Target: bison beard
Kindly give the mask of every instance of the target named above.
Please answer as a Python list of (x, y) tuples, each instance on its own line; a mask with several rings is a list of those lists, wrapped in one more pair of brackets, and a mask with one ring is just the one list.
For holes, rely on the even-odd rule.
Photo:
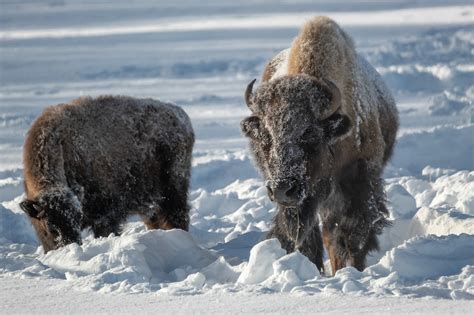
[[(242, 133), (249, 138), (250, 149), (256, 163), (265, 179), (270, 199), (277, 203), (278, 211), (268, 237), (276, 237), (288, 252), (298, 250), (308, 257), (319, 269), (323, 271), (323, 248), (327, 249), (331, 262), (333, 273), (346, 266), (352, 266), (360, 270), (364, 269), (366, 256), (370, 251), (378, 249), (377, 235), (389, 224), (381, 175), (384, 167), (392, 152), (398, 125), (398, 117), (394, 101), (376, 72), (355, 53), (351, 40), (333, 21), (324, 17), (317, 17), (305, 25), (290, 49), (279, 54), (265, 68), (263, 77), (264, 82), (252, 93), (254, 81), (250, 82), (245, 92), (245, 99), (252, 114), (241, 122)], [(285, 74), (279, 67), (288, 66)]]

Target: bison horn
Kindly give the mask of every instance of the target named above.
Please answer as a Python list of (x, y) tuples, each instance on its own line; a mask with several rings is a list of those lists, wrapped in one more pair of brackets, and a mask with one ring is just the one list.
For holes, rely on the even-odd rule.
[(254, 83), (256, 82), (256, 79), (253, 79), (248, 85), (245, 92), (245, 100), (247, 105), (251, 110), (251, 99), (253, 92), (252, 93)]
[(340, 90), (339, 89), (335, 83), (327, 79), (323, 79), (324, 82), (330, 92), (331, 96), (331, 103), (323, 118), (323, 119), (328, 117), (335, 113), (336, 111), (340, 109), (341, 105), (341, 99), (342, 99)]

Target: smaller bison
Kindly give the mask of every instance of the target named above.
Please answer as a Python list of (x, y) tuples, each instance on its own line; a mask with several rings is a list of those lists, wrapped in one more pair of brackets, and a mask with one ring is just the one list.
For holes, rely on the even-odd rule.
[[(265, 179), (270, 199), (278, 204), (278, 210), (269, 237), (276, 237), (288, 252), (299, 250), (323, 270), (323, 243), (327, 250), (331, 261), (333, 273), (346, 266), (352, 266), (360, 270), (364, 269), (366, 254), (378, 248), (377, 237), (388, 224), (384, 190), (381, 174), (392, 153), (398, 126), (398, 114), (393, 98), (377, 72), (355, 50), (352, 40), (334, 21), (325, 17), (316, 17), (305, 24), (289, 49), (282, 51), (269, 62), (263, 71), (263, 82), (254, 93), (252, 89), (255, 80), (248, 85), (245, 98), (252, 115), (244, 119), (241, 124), (243, 133), (249, 138), (251, 151)], [(322, 221), (322, 236), (319, 225)]]
[(138, 99), (127, 97), (102, 96), (94, 99), (89, 97), (76, 99), (70, 103), (48, 107), (33, 124), (27, 135), (23, 151), (24, 182), (27, 199), (21, 202), (20, 206), (28, 215), (46, 252), (74, 242), (81, 244), (81, 229), (90, 228), (96, 237), (107, 236), (111, 233), (119, 234), (121, 225), (129, 215), (137, 214), (141, 216), (146, 226), (151, 229), (166, 229), (179, 228), (187, 231), (189, 222), (189, 208), (187, 201), (194, 133), (189, 118), (183, 110), (177, 106), (149, 99)]

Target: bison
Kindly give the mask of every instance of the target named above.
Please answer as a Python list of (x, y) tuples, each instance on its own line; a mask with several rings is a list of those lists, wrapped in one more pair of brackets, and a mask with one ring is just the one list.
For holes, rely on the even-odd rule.
[(139, 99), (128, 97), (103, 96), (96, 98), (85, 97), (77, 99), (68, 104), (62, 104), (46, 108), (33, 124), (26, 137), (23, 156), (26, 199), (19, 204), (27, 214), (46, 252), (71, 243), (81, 243), (81, 229), (90, 228), (95, 237), (119, 234), (121, 225), (129, 215), (136, 214), (141, 216), (146, 226), (151, 229), (166, 229), (179, 228), (187, 231), (189, 220), (189, 208), (187, 201), (194, 133), (189, 119), (185, 112), (177, 106), (149, 99)]
[[(278, 210), (268, 237), (276, 237), (288, 252), (299, 250), (323, 272), (323, 242), (328, 252), (333, 273), (346, 266), (352, 266), (360, 270), (364, 269), (367, 252), (378, 249), (377, 236), (388, 223), (382, 176), (383, 170), (392, 153), (398, 127), (398, 114), (394, 100), (378, 73), (356, 52), (351, 38), (333, 21), (326, 17), (315, 17), (306, 23), (289, 48), (276, 55), (265, 67), (262, 79), (263, 83), (253, 92), (254, 79), (247, 87), (244, 97), (252, 115), (241, 122), (242, 131), (249, 139), (250, 149), (258, 167), (265, 178), (269, 197), (276, 203)], [(322, 222), (322, 236), (318, 223)]]

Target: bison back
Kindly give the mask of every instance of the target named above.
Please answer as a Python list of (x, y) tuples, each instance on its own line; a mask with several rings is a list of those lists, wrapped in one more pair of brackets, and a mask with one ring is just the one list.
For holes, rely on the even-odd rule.
[(140, 198), (159, 190), (159, 181), (155, 179), (165, 170), (163, 166), (172, 154), (190, 156), (194, 139), (193, 131), (188, 116), (177, 106), (149, 99), (139, 99), (124, 97), (103, 96), (96, 98), (79, 98), (68, 104), (63, 104), (47, 108), (37, 120), (29, 132), (25, 146), (25, 177), (32, 182), (40, 182), (40, 186), (63, 185), (84, 190), (85, 195), (99, 195), (105, 198), (126, 200)]

